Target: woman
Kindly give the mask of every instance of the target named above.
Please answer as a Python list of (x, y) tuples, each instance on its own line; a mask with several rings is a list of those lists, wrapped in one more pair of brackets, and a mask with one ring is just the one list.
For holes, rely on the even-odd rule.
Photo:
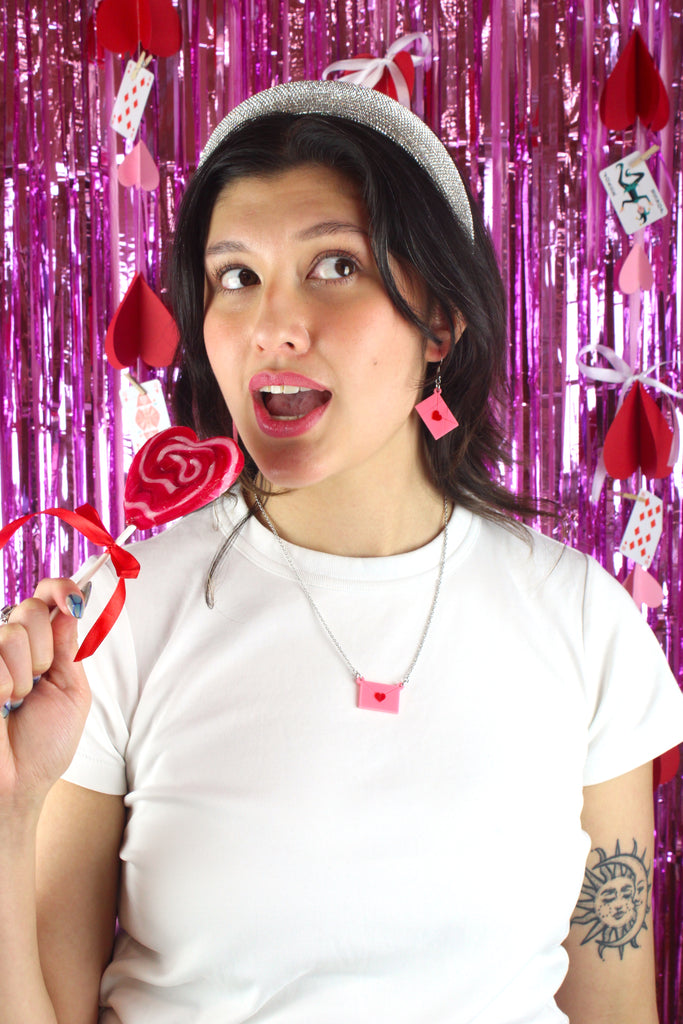
[[(3, 1021), (61, 1022), (112, 1022), (386, 1022), (412, 1024), (533, 1024), (656, 1021), (650, 908), (652, 813), (650, 760), (683, 737), (683, 701), (655, 640), (627, 593), (590, 560), (523, 528), (510, 514), (531, 511), (496, 482), (504, 451), (496, 413), (505, 367), (503, 292), (485, 229), (443, 147), (414, 116), (379, 94), (343, 84), (299, 83), (267, 91), (237, 108), (215, 132), (179, 211), (172, 290), (182, 340), (177, 415), (205, 436), (237, 432), (247, 460), (239, 488), (134, 550), (143, 567), (110, 638), (85, 665), (94, 704), (76, 754), (88, 704), (88, 683), (73, 659), (74, 624), (65, 613), (48, 626), (50, 606), (67, 613), (71, 581), (44, 581), (0, 632), (3, 700), (29, 697), (3, 730), (0, 935), (15, 967), (0, 978)], [(99, 574), (87, 613), (97, 615), (111, 587)], [(446, 419), (460, 423), (441, 437), (433, 412)]]

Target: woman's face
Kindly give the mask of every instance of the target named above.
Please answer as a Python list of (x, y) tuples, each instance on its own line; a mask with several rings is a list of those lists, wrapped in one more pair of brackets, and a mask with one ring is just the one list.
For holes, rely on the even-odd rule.
[[(409, 484), (412, 474), (420, 473), (418, 417), (412, 410), (421, 393), (427, 360), (439, 360), (439, 349), (402, 318), (389, 299), (370, 249), (367, 213), (354, 185), (338, 172), (316, 165), (307, 165), (275, 175), (240, 179), (223, 190), (214, 209), (207, 239), (204, 334), (208, 358), (241, 438), (264, 477), (277, 486), (295, 488), (354, 480), (368, 484), (390, 471)], [(422, 300), (405, 282), (404, 295), (421, 311)]]

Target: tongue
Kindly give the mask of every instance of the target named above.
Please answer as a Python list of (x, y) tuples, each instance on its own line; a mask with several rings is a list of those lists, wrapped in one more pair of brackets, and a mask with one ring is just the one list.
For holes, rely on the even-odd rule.
[(307, 390), (294, 394), (274, 394), (264, 393), (263, 398), (265, 407), (270, 415), (275, 417), (284, 416), (303, 417), (326, 402), (329, 397), (329, 393), (324, 391)]

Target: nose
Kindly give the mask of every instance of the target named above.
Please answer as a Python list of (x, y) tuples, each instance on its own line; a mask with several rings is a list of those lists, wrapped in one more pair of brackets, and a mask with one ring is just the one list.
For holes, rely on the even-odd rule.
[(280, 350), (292, 353), (301, 354), (309, 350), (311, 343), (310, 320), (310, 310), (304, 298), (295, 284), (287, 285), (279, 283), (261, 289), (260, 299), (255, 313), (256, 317), (253, 328), (253, 343), (259, 351), (266, 353), (275, 353)]

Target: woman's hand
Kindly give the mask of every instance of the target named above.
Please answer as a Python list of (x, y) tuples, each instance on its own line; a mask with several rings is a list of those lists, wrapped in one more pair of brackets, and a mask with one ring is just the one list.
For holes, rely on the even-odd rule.
[[(9, 811), (37, 816), (49, 789), (68, 767), (75, 752), (90, 705), (90, 694), (83, 667), (73, 660), (78, 647), (76, 614), (80, 592), (72, 580), (42, 580), (33, 596), (13, 609), (6, 625), (0, 626), (0, 705), (25, 700), (0, 723), (0, 807), (5, 813)], [(51, 623), (51, 612), (58, 607), (59, 612)]]

